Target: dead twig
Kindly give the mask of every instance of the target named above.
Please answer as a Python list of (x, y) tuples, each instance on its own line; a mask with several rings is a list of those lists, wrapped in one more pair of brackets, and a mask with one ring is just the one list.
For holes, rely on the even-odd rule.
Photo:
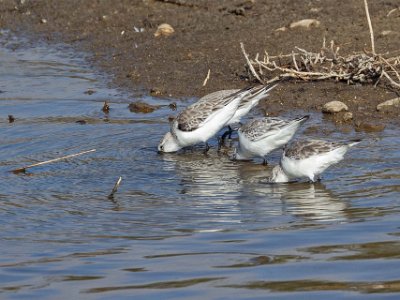
[(398, 10), (400, 10), (400, 8), (396, 8), (391, 10), (390, 10), (387, 15), (386, 17), (389, 17), (390, 15)]
[(122, 180), (122, 179), (121, 175), (116, 182), (111, 192), (108, 197), (109, 198), (113, 198), (114, 194), (117, 192), (118, 188), (119, 187)]
[[(260, 60), (257, 55), (255, 60), (251, 61), (247, 57), (246, 61), (252, 65), (250, 69), (254, 77), (262, 83), (271, 82), (269, 79), (261, 78), (264, 74), (261, 70), (266, 70), (270, 73), (277, 74), (279, 78), (286, 78), (301, 79), (306, 81), (315, 80), (322, 80), (333, 79), (337, 81), (344, 81), (350, 84), (355, 83), (377, 83), (382, 78), (386, 78), (392, 86), (397, 87), (400, 85), (400, 65), (398, 57), (385, 58), (384, 56), (379, 54), (373, 55), (366, 53), (357, 53), (346, 56), (341, 56), (338, 48), (332, 42), (329, 48), (321, 48), (320, 52), (311, 52), (298, 47), (292, 53), (287, 55), (271, 56), (266, 51), (263, 59)], [(255, 66), (260, 70), (257, 74), (254, 67)], [(385, 70), (385, 75), (381, 74)]]
[(246, 53), (244, 48), (244, 44), (242, 42), (240, 43), (242, 52), (245, 57), (246, 60), (250, 70), (253, 75), (259, 82), (263, 83), (263, 82), (258, 75), (249, 59), (247, 53)]
[(364, 0), (364, 3), (366, 15), (368, 23), (370, 34), (371, 44), (372, 54), (375, 55), (376, 55), (375, 48), (374, 39), (374, 35), (371, 21), (369, 12), (367, 0)]
[(24, 172), (28, 169), (34, 167), (43, 165), (47, 164), (52, 163), (63, 160), (82, 155), (88, 153), (97, 151), (95, 150), (97, 149), (92, 149), (90, 150), (89, 150), (74, 154), (72, 154), (65, 156), (49, 160), (37, 163), (32, 164), (24, 167), (12, 170), (11, 171), (11, 172), (16, 173)]
[(207, 83), (210, 77), (210, 69), (209, 69), (206, 77), (204, 81), (203, 82), (203, 87), (206, 86)]

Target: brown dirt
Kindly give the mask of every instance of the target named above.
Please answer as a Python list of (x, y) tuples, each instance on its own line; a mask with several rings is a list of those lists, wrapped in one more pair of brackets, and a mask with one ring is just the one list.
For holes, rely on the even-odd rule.
[[(311, 0), (307, 1), (277, 0), (124, 0), (103, 1), (99, 0), (2, 0), (0, 4), (0, 27), (35, 38), (39, 37), (49, 42), (64, 42), (78, 49), (92, 53), (91, 64), (113, 75), (113, 85), (130, 91), (134, 94), (147, 93), (163, 97), (177, 98), (199, 96), (218, 90), (244, 87), (253, 81), (246, 70), (246, 65), (239, 43), (243, 42), (251, 58), (266, 51), (271, 54), (288, 53), (296, 46), (312, 51), (319, 51), (324, 36), (341, 47), (342, 56), (370, 48), (369, 32), (362, 0), (347, 0), (329, 1)], [(354, 115), (354, 124), (364, 129), (363, 123), (399, 123), (399, 108), (377, 113), (376, 104), (399, 96), (399, 92), (382, 87), (364, 86), (330, 82), (292, 82), (284, 82), (272, 93), (268, 103), (262, 106), (270, 115), (294, 109), (320, 109), (325, 102), (339, 99), (347, 104)], [(390, 11), (399, 7), (398, 0), (375, 0), (369, 2), (371, 17), (375, 33), (376, 52), (396, 56), (400, 55), (400, 9), (387, 16)], [(291, 22), (308, 18), (316, 19), (321, 22), (321, 26), (308, 29), (290, 29), (276, 32), (276, 28), (289, 27)], [(169, 23), (176, 31), (170, 36), (154, 37), (156, 29), (160, 23)], [(209, 69), (210, 78), (206, 86), (202, 86)], [(386, 36), (381, 33), (386, 30), (393, 31)], [(144, 32), (136, 32), (135, 28), (143, 28)]]

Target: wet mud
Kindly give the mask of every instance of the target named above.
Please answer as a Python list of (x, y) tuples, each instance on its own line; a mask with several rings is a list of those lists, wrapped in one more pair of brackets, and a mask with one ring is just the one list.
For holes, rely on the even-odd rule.
[[(240, 88), (256, 82), (247, 70), (245, 60), (240, 48), (240, 42), (243, 42), (250, 57), (267, 52), (272, 55), (291, 52), (297, 46), (310, 51), (319, 51), (324, 37), (328, 41), (333, 40), (343, 55), (371, 50), (370, 37), (363, 1), (319, 1), (315, 0), (299, 3), (295, 1), (229, 0), (210, 1), (206, 0), (178, 0), (104, 1), (90, 0), (84, 1), (48, 0), (32, 1), (28, 0), (20, 1), (5, 0), (0, 3), (0, 27), (31, 37), (34, 42), (39, 38), (50, 43), (63, 42), (91, 54), (90, 63), (112, 75), (112, 85), (129, 91), (134, 95), (150, 95), (162, 98), (184, 99), (201, 96), (220, 89)], [(320, 110), (327, 101), (338, 100), (344, 102), (352, 114), (352, 118), (337, 116), (326, 118), (339, 124), (346, 123), (366, 132), (385, 128), (388, 123), (398, 123), (400, 108), (396, 107), (382, 111), (375, 109), (379, 103), (399, 96), (399, 91), (385, 86), (355, 85), (332, 81), (318, 82), (288, 81), (273, 91), (268, 101), (259, 105), (267, 115), (275, 115), (295, 109), (310, 110)], [(400, 11), (397, 0), (375, 0), (368, 4), (375, 35), (376, 52), (394, 56), (400, 56)], [(318, 26), (290, 28), (290, 24), (303, 19), (314, 19), (320, 22)], [(174, 29), (171, 34), (156, 34), (159, 24), (168, 23)], [(204, 86), (208, 72), (209, 77)]]

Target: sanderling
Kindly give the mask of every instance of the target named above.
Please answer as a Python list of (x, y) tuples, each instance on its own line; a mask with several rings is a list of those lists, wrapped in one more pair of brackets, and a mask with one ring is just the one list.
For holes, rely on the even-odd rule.
[(330, 166), (342, 160), (349, 148), (359, 143), (362, 140), (354, 140), (346, 142), (332, 142), (320, 140), (306, 140), (302, 141), (297, 141), (288, 146), (284, 151), (279, 165), (275, 166), (272, 172), (271, 182), (287, 182), (293, 179), (307, 178), (311, 181), (314, 182), (319, 179), (319, 175)]
[(286, 145), (292, 138), (300, 126), (302, 124), (310, 118), (307, 115), (293, 120), (285, 120), (273, 117), (266, 117), (252, 120), (240, 127), (238, 131), (239, 140), (239, 144), (232, 158), (236, 160), (249, 160), (256, 157), (264, 158), (264, 164), (266, 163), (265, 156), (272, 151)]
[(231, 120), (239, 106), (240, 102), (246, 97), (250, 95), (255, 98), (263, 98), (267, 92), (269, 88), (268, 86), (257, 86), (244, 89), (221, 98), (219, 93), (211, 97), (208, 95), (202, 98), (179, 113), (177, 117), (172, 122), (170, 132), (167, 132), (159, 144), (157, 149), (161, 152), (174, 152), (184, 147), (190, 146), (202, 142), (206, 143), (206, 151), (209, 149), (207, 141), (226, 125)]

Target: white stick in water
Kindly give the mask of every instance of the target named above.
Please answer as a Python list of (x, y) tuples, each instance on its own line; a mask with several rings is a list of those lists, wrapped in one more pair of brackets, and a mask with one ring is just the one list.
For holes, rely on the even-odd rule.
[(82, 155), (88, 153), (97, 151), (95, 150), (97, 149), (93, 149), (85, 151), (79, 153), (73, 154), (45, 161), (33, 164), (20, 168), (12, 170), (12, 172), (25, 172), (26, 170), (26, 169), (34, 167), (51, 163), (66, 159)]
[(122, 179), (121, 175), (116, 182), (113, 188), (111, 193), (110, 193), (109, 197), (113, 197), (113, 196), (117, 191), (120, 184), (122, 180)]

